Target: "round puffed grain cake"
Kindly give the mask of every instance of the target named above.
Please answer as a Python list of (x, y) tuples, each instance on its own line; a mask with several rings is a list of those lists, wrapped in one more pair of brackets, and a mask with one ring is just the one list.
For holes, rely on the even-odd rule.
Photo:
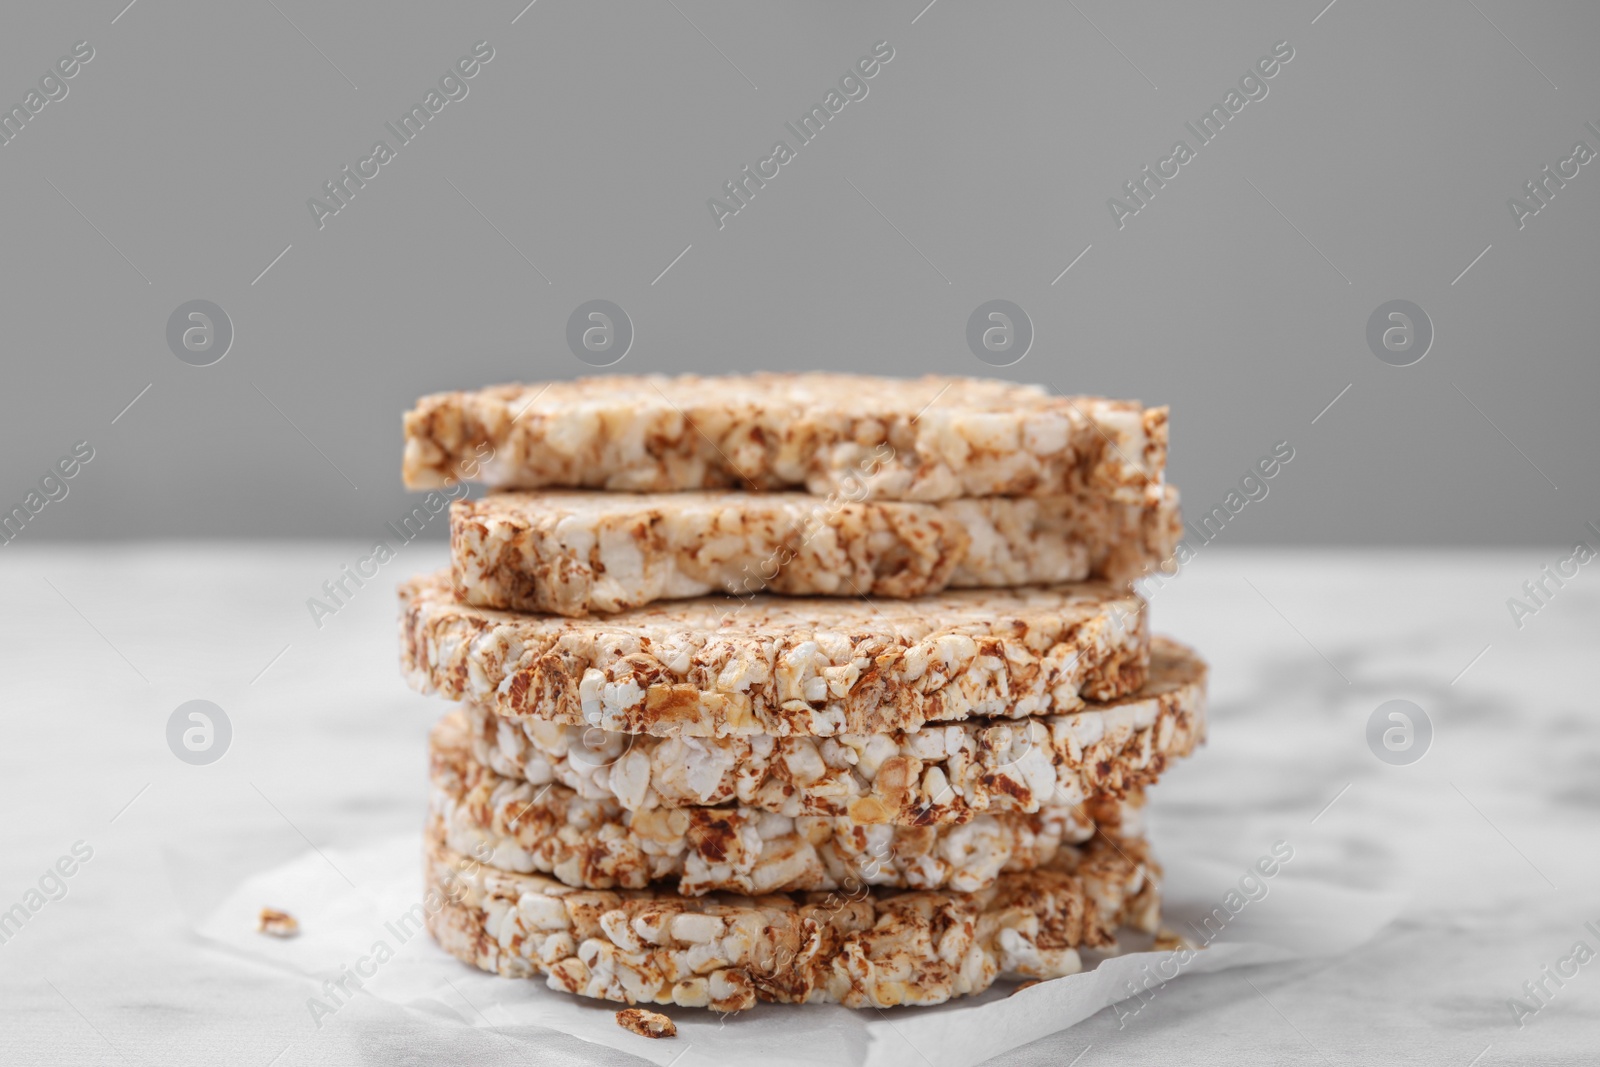
[(936, 503), (830, 499), (794, 492), (756, 493), (712, 491), (636, 494), (564, 490), (495, 493), (478, 500), (457, 500), (451, 507), (452, 580), (457, 600), (480, 607), (578, 616), (621, 611), (658, 601), (722, 593), (744, 596), (765, 591), (790, 595), (912, 597), (954, 588), (1005, 587), (1078, 581), (1093, 577), (1119, 583), (1136, 579), (1171, 555), (1181, 534), (1176, 488), (1151, 485), (1140, 504), (1115, 503), (1100, 495), (967, 498)]
[(845, 816), (866, 824), (939, 825), (962, 822), (980, 813), (1036, 812), (1046, 805), (1077, 804), (1101, 795), (1120, 796), (1154, 783), (1172, 760), (1189, 755), (1205, 738), (1207, 666), (1194, 651), (1159, 635), (1152, 640), (1148, 681), (1138, 692), (1070, 714), (998, 722), (972, 720), (890, 734), (846, 733), (831, 737), (743, 735), (716, 738), (618, 733), (527, 718), (509, 718), (476, 703), (463, 706), (475, 759), (503, 776), (541, 786), (555, 781), (589, 800), (614, 801), (629, 811), (735, 803), (788, 816)]
[(1089, 491), (1137, 504), (1148, 486), (1163, 482), (1168, 437), (1166, 409), (1101, 398), (1052, 396), (1042, 388), (988, 379), (936, 376), (902, 379), (831, 373), (765, 374), (719, 377), (607, 376), (541, 384), (516, 384), (424, 396), (404, 418), (403, 480), (410, 489), (442, 488), (458, 481), (480, 481), (496, 488), (574, 487), (639, 492), (713, 488), (804, 489), (816, 495), (851, 494), (860, 485), (875, 499), (925, 501), (984, 496), (1051, 495)]
[(507, 613), (460, 604), (453, 597), (448, 571), (400, 583), (402, 669), (413, 689), (493, 706), (505, 714), (617, 731), (698, 736), (762, 733), (777, 735), (916, 730), (926, 723), (1075, 711), (1088, 699), (1113, 699), (1137, 690), (1145, 681), (1149, 640), (1142, 599), (1099, 582), (1000, 590), (963, 590), (906, 600), (777, 597), (705, 598), (649, 606), (607, 617), (582, 619)]
[(1062, 847), (1082, 843), (1094, 834), (1097, 823), (1115, 833), (1137, 834), (1138, 808), (1101, 804), (1092, 814), (1081, 806), (1051, 805), (1034, 814), (982, 815), (956, 826), (865, 826), (839, 816), (789, 817), (742, 806), (669, 808), (632, 813), (611, 799), (586, 799), (559, 785), (538, 786), (501, 776), (474, 760), (464, 716), (458, 712), (447, 715), (434, 729), (430, 743), (431, 810), (443, 826), (448, 846), (506, 871), (551, 874), (567, 884), (587, 888), (642, 888), (671, 879), (684, 896), (719, 891), (757, 893), (836, 889), (855, 884), (969, 891), (985, 887), (1004, 871), (1030, 870), (1050, 863)]
[(1054, 978), (1082, 970), (1078, 948), (1112, 949), (1119, 925), (1154, 932), (1159, 922), (1159, 874), (1142, 839), (1097, 837), (1082, 849), (1064, 849), (1050, 869), (1006, 875), (977, 893), (856, 888), (849, 892), (684, 898), (669, 890), (583, 890), (542, 875), (505, 873), (446, 847), (436, 821), (425, 834), (423, 905), (429, 930), (445, 951), (486, 971), (520, 979), (544, 976), (552, 989), (625, 1004), (674, 1004), (726, 1012), (749, 1008), (758, 1001), (833, 1002), (856, 1008), (935, 1004), (985, 990), (999, 977)]

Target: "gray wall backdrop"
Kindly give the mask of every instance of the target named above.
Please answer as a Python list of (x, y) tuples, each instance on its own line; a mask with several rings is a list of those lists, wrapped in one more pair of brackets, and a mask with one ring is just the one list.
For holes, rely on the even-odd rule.
[[(1276, 441), (1290, 441), (1296, 458), (1225, 534), (1234, 543), (1569, 543), (1596, 518), (1599, 163), (1572, 162), (1576, 141), (1600, 152), (1600, 5), (1489, 0), (975, 4), (961, 0), (771, 4), (715, 0), (320, 3), (313, 0), (74, 0), (6, 4), (0, 36), (0, 105), (17, 107), (79, 40), (94, 52), (0, 151), (0, 295), (6, 321), (0, 501), (10, 507), (80, 439), (96, 454), (16, 541), (170, 536), (371, 536), (412, 505), (399, 486), (400, 414), (419, 393), (510, 380), (572, 377), (587, 370), (566, 348), (565, 321), (579, 303), (605, 297), (628, 310), (638, 339), (617, 372), (801, 368), (988, 373), (964, 341), (968, 314), (991, 297), (1017, 302), (1037, 332), (1027, 358), (995, 375), (1174, 406), (1172, 475), (1195, 512), (1211, 505)], [(772, 145), (880, 40), (895, 53), (853, 101), (720, 231), (706, 202)], [(379, 141), (480, 40), (494, 58), (320, 230), (305, 202)], [(1426, 359), (1403, 368), (1379, 361), (1366, 339), (1368, 316), (1396, 297), (1421, 306), (1436, 332)], [(197, 297), (224, 308), (236, 335), (220, 363), (191, 367), (168, 350), (167, 317)], [(1205, 146), (1188, 130), (1282, 40), (1294, 54)], [(1183, 139), (1195, 154), (1120, 230), (1106, 202)], [(1578, 168), (1520, 227), (1507, 202), (1548, 167)]]

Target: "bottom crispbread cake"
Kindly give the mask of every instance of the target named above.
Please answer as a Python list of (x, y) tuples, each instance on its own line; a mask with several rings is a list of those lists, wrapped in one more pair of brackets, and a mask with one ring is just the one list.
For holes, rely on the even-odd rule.
[(1088, 840), (1099, 826), (1115, 833), (1137, 834), (1141, 796), (1126, 805), (1109, 798), (1087, 805), (1049, 804), (1036, 813), (986, 814), (952, 826), (863, 825), (841, 816), (786, 816), (743, 806), (697, 807), (629, 811), (611, 798), (583, 798), (567, 787), (502, 777), (473, 758), (464, 715), (452, 712), (434, 728), (430, 746), (432, 811), (439, 819), (451, 849), (480, 856), (499, 870), (551, 874), (568, 885), (590, 888), (640, 888), (672, 879), (684, 896), (719, 891), (750, 893), (838, 889), (854, 882), (921, 889), (981, 890), (1003, 872), (1028, 870), (1047, 865), (1062, 848)]
[(988, 888), (971, 893), (854, 887), (851, 892), (684, 898), (669, 888), (613, 891), (576, 889), (550, 877), (497, 871), (445, 846), (443, 827), (434, 819), (425, 836), (424, 873), (427, 926), (445, 951), (482, 969), (509, 977), (544, 977), (552, 989), (615, 1002), (671, 1004), (728, 1012), (749, 1008), (758, 1001), (839, 1003), (853, 1008), (935, 1004), (983, 991), (1000, 977), (1053, 978), (1082, 970), (1079, 948), (1112, 949), (1119, 925), (1154, 932), (1159, 910), (1156, 868), (1142, 839), (1098, 835), (1083, 847), (1065, 847), (1046, 869), (1003, 875)]

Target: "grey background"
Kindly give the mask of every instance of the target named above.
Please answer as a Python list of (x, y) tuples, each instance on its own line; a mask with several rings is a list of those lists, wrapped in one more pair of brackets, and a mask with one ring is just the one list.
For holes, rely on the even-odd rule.
[[(1505, 201), (1600, 123), (1595, 5), (1466, 0), (1192, 4), (748, 3), (351, 3), (113, 0), (7, 6), (0, 41), (0, 98), (9, 108), (78, 39), (97, 55), (0, 156), (0, 280), (8, 345), (0, 436), (0, 501), (9, 506), (76, 440), (90, 439), (98, 455), (18, 542), (168, 536), (373, 536), (411, 505), (399, 485), (399, 415), (421, 392), (585, 373), (562, 339), (571, 309), (598, 296), (627, 308), (637, 331), (632, 352), (612, 372), (816, 368), (988, 374), (1174, 405), (1172, 477), (1198, 515), (1279, 439), (1293, 443), (1297, 458), (1224, 535), (1231, 543), (1569, 544), (1595, 512), (1598, 166), (1589, 166), (1519, 233)], [(896, 55), (853, 103), (720, 233), (705, 202), (776, 139), (880, 38)], [(305, 202), (377, 140), (477, 40), (496, 50), (469, 88), (319, 232)], [(1121, 232), (1105, 204), (1280, 41), (1296, 58)], [(978, 363), (963, 341), (967, 314), (992, 297), (1020, 303), (1037, 329), (1032, 353), (1004, 371)], [(1380, 364), (1363, 341), (1368, 313), (1393, 297), (1421, 304), (1436, 325), (1432, 353), (1408, 369)], [(211, 368), (181, 364), (163, 341), (169, 312), (195, 297), (218, 302), (235, 323), (233, 351)]]

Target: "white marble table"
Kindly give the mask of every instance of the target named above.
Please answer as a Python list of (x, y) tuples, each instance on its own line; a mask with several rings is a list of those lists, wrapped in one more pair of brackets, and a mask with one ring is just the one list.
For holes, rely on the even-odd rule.
[[(1211, 743), (1153, 794), (1155, 842), (1200, 841), (1242, 870), (1275, 838), (1294, 841), (1299, 855), (1353, 884), (1404, 889), (1411, 899), (1399, 920), (1362, 948), (1338, 959), (1178, 979), (1122, 1030), (1111, 1013), (995, 1059), (1010, 1064), (1559, 1064), (1600, 1060), (1600, 961), (1580, 969), (1519, 1029), (1507, 1004), (1583, 940), (1600, 949), (1584, 922), (1600, 923), (1600, 724), (1591, 695), (1600, 684), (1600, 578), (1583, 571), (1518, 631), (1504, 602), (1554, 554), (1232, 552), (1217, 546), (1154, 598), (1157, 627), (1197, 645), (1214, 663)], [(366, 548), (354, 543), (39, 548), (13, 544), (1, 552), (0, 798), (6, 830), (0, 857), (0, 910), (17, 903), (80, 840), (92, 853), (21, 928), (0, 945), (0, 1062), (8, 1064), (614, 1064), (640, 1060), (549, 1031), (469, 1029), (375, 1000), (359, 1000), (317, 1029), (307, 1012), (308, 982), (220, 950), (193, 927), (241, 878), (315, 847), (350, 847), (418, 825), (424, 800), (424, 737), (441, 706), (407, 691), (395, 671), (393, 580), (442, 562), (442, 547), (408, 546), (317, 630), (304, 602)], [(1433, 721), (1432, 750), (1413, 766), (1386, 766), (1369, 751), (1364, 732), (1372, 709), (1392, 697), (1416, 701)], [(187, 766), (167, 748), (166, 722), (177, 705), (201, 697), (224, 708), (234, 729), (227, 756), (209, 766)]]

